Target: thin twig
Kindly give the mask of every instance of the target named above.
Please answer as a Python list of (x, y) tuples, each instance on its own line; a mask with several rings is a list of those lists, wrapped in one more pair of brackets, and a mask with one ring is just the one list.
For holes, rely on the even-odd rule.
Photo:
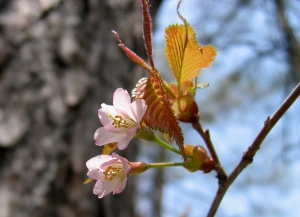
[(219, 185), (223, 185), (224, 181), (225, 183), (227, 179), (227, 175), (222, 166), (219, 159), (217, 154), (211, 141), (209, 132), (208, 130), (204, 130), (201, 125), (200, 122), (194, 122), (192, 126), (201, 136), (203, 139), (209, 151), (212, 158), (214, 159), (215, 163), (215, 169), (217, 173), (217, 177), (219, 181)]
[(207, 216), (212, 217), (214, 216), (219, 206), (221, 201), (225, 194), (227, 190), (237, 177), (244, 169), (246, 167), (251, 164), (255, 155), (263, 141), (274, 126), (278, 121), (295, 101), (299, 97), (300, 93), (300, 83), (299, 83), (278, 109), (272, 116), (267, 118), (263, 127), (251, 145), (248, 149), (244, 154), (240, 162), (230, 175), (224, 185), (220, 185), (210, 209)]

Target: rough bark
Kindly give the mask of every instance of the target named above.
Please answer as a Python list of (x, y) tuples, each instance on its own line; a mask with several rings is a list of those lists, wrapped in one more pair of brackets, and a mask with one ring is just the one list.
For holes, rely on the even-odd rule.
[[(141, 12), (140, 1), (132, 0), (0, 0), (0, 166), (0, 217), (13, 216), (23, 217), (44, 216), (85, 216), (130, 217), (135, 216), (134, 207), (134, 179), (130, 178), (124, 191), (121, 195), (110, 196), (100, 200), (92, 193), (93, 184), (83, 185), (87, 171), (85, 163), (88, 159), (100, 153), (102, 149), (94, 145), (93, 134), (100, 125), (97, 113), (101, 103), (111, 104), (113, 91), (120, 86), (130, 91), (135, 83), (145, 72), (129, 60), (119, 48), (116, 39), (110, 31), (113, 29), (117, 31), (126, 45), (145, 58), (142, 36)], [(132, 144), (121, 154), (131, 160), (134, 160), (138, 152), (136, 145)], [(150, 9), (154, 12), (160, 4), (156, 4)]]

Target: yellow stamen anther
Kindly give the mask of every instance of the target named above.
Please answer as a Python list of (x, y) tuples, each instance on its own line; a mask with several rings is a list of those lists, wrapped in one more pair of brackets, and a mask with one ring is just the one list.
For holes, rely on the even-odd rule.
[(115, 115), (114, 117), (111, 115), (108, 116), (113, 120), (113, 121), (112, 125), (116, 128), (125, 128), (130, 129), (132, 126), (132, 124), (128, 123), (128, 121), (124, 119), (121, 115)]
[(124, 174), (123, 168), (122, 167), (118, 167), (108, 166), (106, 170), (102, 173), (105, 175), (105, 180), (109, 180), (109, 181), (113, 179), (117, 176), (123, 174)]

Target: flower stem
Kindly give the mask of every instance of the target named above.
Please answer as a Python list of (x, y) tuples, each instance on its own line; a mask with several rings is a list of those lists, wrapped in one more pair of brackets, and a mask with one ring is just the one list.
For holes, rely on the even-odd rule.
[(161, 168), (165, 167), (178, 166), (184, 166), (185, 163), (183, 162), (165, 162), (161, 163), (149, 163), (147, 164), (148, 168)]
[[(142, 126), (138, 131), (136, 135), (134, 136), (137, 138), (143, 139), (151, 142), (155, 142), (156, 143), (162, 147), (171, 151), (177, 154), (181, 155), (181, 154), (180, 150), (177, 149), (165, 142), (158, 137), (157, 136), (152, 130), (146, 127)], [(192, 156), (191, 155), (187, 155), (187, 156), (192, 158)]]
[(154, 142), (155, 142), (160, 145), (160, 146), (169, 150), (177, 154), (181, 155), (180, 151), (177, 149), (168, 144), (160, 139), (156, 136), (155, 137), (153, 141)]

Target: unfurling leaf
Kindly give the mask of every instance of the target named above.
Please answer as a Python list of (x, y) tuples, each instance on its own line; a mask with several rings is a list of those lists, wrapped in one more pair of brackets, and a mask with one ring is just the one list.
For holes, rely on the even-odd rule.
[(179, 147), (181, 154), (186, 161), (186, 156), (183, 147), (183, 143), (184, 139), (181, 130), (175, 117), (172, 110), (168, 104), (166, 100), (166, 96), (161, 84), (161, 78), (159, 77), (150, 76), (149, 78), (144, 78), (140, 79), (133, 91), (132, 95), (134, 99), (144, 99), (148, 107), (144, 116), (143, 119), (147, 126), (155, 130), (158, 130), (164, 133), (167, 133), (170, 137), (174, 139)]
[(119, 43), (119, 45), (122, 49), (132, 61), (136, 62), (136, 63), (145, 68), (148, 70), (151, 70), (151, 67), (140, 57), (124, 45), (120, 39), (118, 34), (116, 33), (118, 32), (112, 31), (113, 34), (115, 34)]
[[(215, 47), (211, 45), (201, 46), (195, 38), (196, 33), (192, 27), (189, 24), (185, 25), (172, 25), (166, 28), (165, 32), (166, 46), (166, 52), (169, 63), (176, 79), (179, 84), (187, 80), (189, 80), (199, 75), (202, 68), (209, 67), (214, 60), (217, 54), (217, 51)], [(186, 32), (189, 35), (186, 38)]]
[(151, 18), (149, 10), (149, 5), (148, 0), (142, 0), (143, 18), (143, 34), (145, 46), (149, 60), (151, 67), (154, 68), (154, 64), (152, 56), (152, 35), (152, 25)]

